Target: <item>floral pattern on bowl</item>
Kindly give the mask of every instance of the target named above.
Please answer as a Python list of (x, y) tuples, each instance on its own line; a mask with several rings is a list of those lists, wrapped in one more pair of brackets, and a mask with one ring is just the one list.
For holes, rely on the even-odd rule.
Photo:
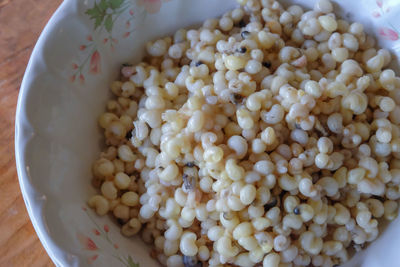
[(89, 257), (88, 255), (87, 262), (92, 265), (98, 258), (100, 262), (102, 258), (98, 256), (106, 257), (111, 256), (116, 259), (124, 265), (122, 266), (131, 267), (140, 267), (139, 263), (135, 263), (133, 259), (130, 255), (124, 256), (120, 255), (119, 248), (120, 246), (112, 240), (109, 224), (104, 224), (102, 228), (96, 221), (96, 218), (93, 217), (93, 212), (89, 211), (87, 207), (82, 207), (82, 209), (87, 215), (94, 227), (90, 233), (77, 232), (77, 238), (82, 245), (82, 249), (94, 252)]
[[(375, 18), (382, 18), (386, 21), (382, 24), (386, 24), (386, 26), (378, 27), (378, 31), (379, 35), (385, 39), (392, 41), (398, 41), (400, 37), (399, 38), (400, 31), (398, 30), (397, 25), (393, 24), (397, 22), (396, 21), (392, 21), (387, 18), (389, 14), (392, 10), (391, 6), (387, 4), (384, 0), (376, 0), (376, 4), (377, 8), (372, 12), (372, 16)], [(398, 26), (400, 27), (400, 23)]]
[[(119, 227), (107, 216), (98, 217), (91, 210), (81, 207), (95, 191), (90, 184), (92, 162), (98, 155), (102, 141), (97, 125), (97, 117), (104, 109), (108, 94), (108, 85), (116, 76), (122, 63), (139, 61), (143, 54), (143, 46), (146, 41), (172, 33), (179, 28), (197, 25), (207, 18), (215, 17), (237, 5), (234, 0), (65, 0), (45, 28), (33, 52), (21, 87), (16, 116), (16, 159), (21, 189), (33, 224), (39, 237), (56, 266), (158, 266), (149, 255), (149, 250), (138, 238), (130, 239), (121, 236)], [(368, 0), (358, 1), (336, 0), (336, 5), (342, 7), (342, 17), (363, 22), (368, 30), (384, 37), (379, 39), (380, 45), (391, 49), (396, 55), (400, 55), (399, 35), (400, 21), (397, 17), (400, 13), (400, 4), (398, 0)], [(400, 244), (400, 218), (390, 225), (377, 241), (364, 252), (356, 256), (348, 266), (376, 267), (381, 266), (395, 267), (399, 259), (397, 248)], [(294, 0), (284, 2), (299, 3), (309, 7), (316, 1)]]
[[(93, 23), (93, 33), (89, 34), (84, 42), (79, 46), (79, 50), (82, 51), (83, 57), (79, 62), (72, 62), (72, 68), (73, 72), (70, 78), (71, 82), (75, 82), (79, 77), (79, 81), (83, 84), (85, 80), (85, 76), (89, 74), (97, 74), (101, 73), (102, 58), (98, 48), (100, 46), (106, 46), (113, 51), (121, 38), (126, 38), (131, 37), (135, 29), (133, 22), (137, 13), (142, 21), (146, 13), (146, 9), (137, 10), (132, 0), (101, 0), (99, 1), (94, 1), (93, 6), (85, 11), (85, 13)], [(120, 36), (116, 36), (114, 29), (114, 24), (122, 20), (125, 21), (125, 32)]]
[[(136, 29), (135, 20), (143, 21), (147, 14), (155, 14), (159, 12), (162, 6), (163, 1), (159, 0), (96, 0), (91, 7), (86, 10), (85, 13), (93, 23), (93, 32), (87, 36), (85, 41), (79, 46), (82, 56), (80, 60), (71, 64), (72, 72), (70, 78), (71, 82), (79, 81), (83, 85), (85, 81), (85, 77), (89, 74), (97, 74), (101, 73), (101, 67), (104, 63), (98, 48), (101, 46), (106, 47), (113, 52), (116, 48), (121, 39), (132, 38)], [(118, 29), (116, 34), (114, 28), (117, 23), (124, 23), (124, 30)], [(165, 2), (172, 0), (163, 0)]]

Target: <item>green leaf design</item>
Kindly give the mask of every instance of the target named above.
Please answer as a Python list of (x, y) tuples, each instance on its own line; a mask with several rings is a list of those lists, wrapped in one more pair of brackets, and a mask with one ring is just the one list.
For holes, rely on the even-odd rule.
[(100, 14), (100, 10), (99, 10), (97, 5), (95, 4), (93, 8), (89, 9), (86, 10), (85, 14), (89, 15), (91, 19), (92, 19), (99, 15)]
[(90, 19), (95, 21), (94, 22), (94, 26), (95, 30), (99, 27), (103, 25), (108, 32), (111, 32), (113, 27), (113, 19), (112, 17), (123, 4), (125, 0), (95, 0), (94, 5), (93, 7), (86, 10), (85, 14), (89, 15)]
[(140, 267), (140, 266), (139, 264), (134, 262), (131, 256), (129, 254), (128, 258), (127, 263), (128, 261), (128, 266), (131, 267)]
[(114, 10), (119, 8), (123, 4), (124, 0), (109, 0), (109, 4), (110, 8)]
[(111, 31), (113, 27), (113, 24), (112, 15), (108, 15), (106, 18), (106, 19), (104, 23), (105, 28), (108, 32), (112, 32)]
[(109, 2), (108, 4), (107, 0), (101, 0), (98, 6), (99, 6), (100, 9), (105, 12), (109, 6)]
[(108, 4), (107, 4), (106, 0), (102, 0), (99, 5), (95, 2), (93, 8), (87, 9), (85, 13), (86, 14), (90, 16), (90, 19), (95, 20), (95, 29), (97, 29), (103, 22), (105, 15), (106, 17), (106, 12)]
[(93, 7), (94, 8), (87, 9), (87, 11), (85, 13), (89, 15), (91, 19), (98, 17), (102, 15), (102, 11), (96, 3), (95, 4)]
[(104, 17), (96, 17), (95, 20), (95, 26), (94, 24), (95, 28), (96, 29), (102, 24), (103, 18)]

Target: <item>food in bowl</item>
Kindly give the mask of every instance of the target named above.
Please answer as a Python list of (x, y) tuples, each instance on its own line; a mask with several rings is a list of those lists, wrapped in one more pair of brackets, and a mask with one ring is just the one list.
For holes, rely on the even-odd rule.
[(139, 234), (146, 243), (153, 244), (152, 256), (167, 266), (235, 265), (240, 266), (334, 266), (348, 261), (352, 250), (358, 250), (378, 237), (378, 219), (392, 220), (397, 217), (400, 179), (400, 106), (400, 80), (388, 66), (392, 57), (387, 50), (375, 48), (375, 40), (364, 32), (362, 23), (350, 23), (334, 16), (331, 2), (319, 0), (311, 12), (293, 4), (285, 9), (279, 2), (266, 0), (241, 0), (240, 7), (225, 14), (219, 19), (207, 19), (198, 30), (179, 30), (171, 37), (166, 37), (147, 44), (147, 54), (142, 63), (122, 66), (120, 80), (112, 83), (111, 90), (116, 97), (107, 103), (107, 111), (99, 117), (99, 124), (103, 128), (107, 147), (93, 166), (93, 184), (101, 193), (90, 198), (88, 204), (100, 215), (111, 214), (121, 226), (121, 233), (128, 237)]

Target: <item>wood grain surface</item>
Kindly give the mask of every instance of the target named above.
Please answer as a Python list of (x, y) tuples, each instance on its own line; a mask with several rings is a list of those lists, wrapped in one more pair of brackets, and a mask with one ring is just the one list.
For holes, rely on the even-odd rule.
[(31, 53), (39, 35), (50, 17), (62, 1), (58, 0), (0, 0), (0, 266), (14, 267), (37, 266), (54, 266), (44, 249), (35, 232), (29, 219), (21, 194), (16, 171), (14, 153), (14, 129), (15, 111), (20, 84)]

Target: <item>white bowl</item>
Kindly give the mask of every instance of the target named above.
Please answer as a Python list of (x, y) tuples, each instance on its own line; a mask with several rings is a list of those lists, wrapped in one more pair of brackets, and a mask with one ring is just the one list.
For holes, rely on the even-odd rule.
[[(120, 235), (119, 228), (106, 216), (100, 218), (86, 208), (86, 199), (96, 191), (91, 187), (91, 164), (100, 151), (102, 139), (97, 123), (97, 118), (105, 108), (106, 101), (109, 96), (108, 85), (117, 75), (120, 65), (125, 62), (138, 62), (143, 54), (143, 43), (156, 37), (171, 34), (177, 29), (198, 24), (207, 18), (215, 17), (236, 6), (235, 0), (172, 0), (168, 1), (154, 0), (96, 0), (110, 4), (115, 15), (103, 17), (98, 10), (93, 9), (95, 0), (65, 0), (50, 20), (40, 37), (30, 59), (22, 84), (18, 103), (16, 121), (16, 159), (21, 188), (30, 217), (37, 233), (47, 252), (57, 266), (137, 266), (158, 266), (148, 255), (149, 249), (138, 239), (129, 239)], [(380, 45), (400, 54), (399, 33), (390, 27), (400, 28), (400, 21), (396, 17), (400, 12), (400, 2), (395, 0), (382, 2), (373, 0), (353, 1), (337, 0), (340, 12), (346, 19), (361, 21), (370, 33), (381, 34)], [(349, 266), (400, 266), (400, 219), (396, 219), (367, 250), (353, 258)], [(314, 1), (295, 1), (310, 7)], [(95, 31), (94, 26), (96, 18), (103, 23)]]

